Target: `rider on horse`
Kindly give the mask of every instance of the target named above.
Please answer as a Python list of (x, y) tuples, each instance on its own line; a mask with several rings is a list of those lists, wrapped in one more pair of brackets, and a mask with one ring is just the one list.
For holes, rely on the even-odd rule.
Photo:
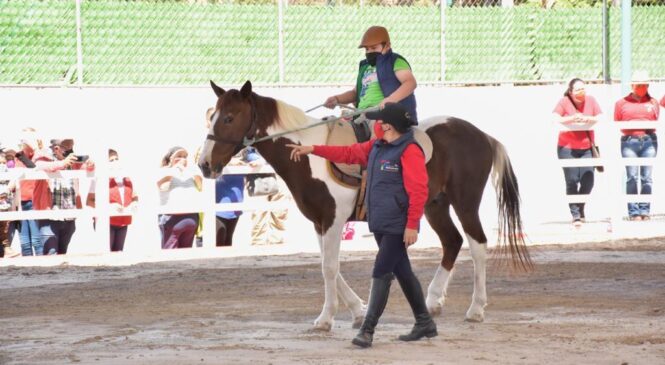
[[(359, 110), (378, 106), (382, 109), (388, 102), (400, 103), (407, 109), (413, 120), (417, 122), (416, 103), (414, 92), (417, 85), (416, 80), (406, 59), (400, 55), (392, 51), (389, 34), (386, 28), (381, 26), (371, 26), (364, 34), (358, 48), (365, 48), (366, 59), (360, 62), (356, 84), (354, 88), (343, 93), (331, 96), (325, 101), (324, 105), (329, 108), (333, 108), (338, 104), (344, 104), (353, 103)], [(363, 123), (357, 125), (353, 123), (359, 143), (368, 140), (370, 135), (368, 126)]]

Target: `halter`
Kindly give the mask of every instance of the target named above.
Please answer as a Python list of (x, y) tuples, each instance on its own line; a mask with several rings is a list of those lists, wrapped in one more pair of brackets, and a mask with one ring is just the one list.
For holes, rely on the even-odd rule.
[[(274, 134), (256, 138), (257, 125), (256, 122), (257, 116), (254, 104), (250, 99), (250, 106), (252, 114), (251, 123), (242, 140), (232, 140), (210, 134), (207, 135), (207, 140), (211, 140), (217, 142), (235, 145), (236, 147), (234, 154), (238, 152), (244, 148), (263, 141), (279, 137), (296, 132), (324, 125), (347, 118), (353, 118), (367, 112), (379, 110), (379, 107), (375, 107), (359, 110), (355, 110), (354, 112), (338, 117), (325, 117), (321, 119), (321, 121), (302, 127), (292, 129)], [(251, 132), (251, 138), (249, 136)]]

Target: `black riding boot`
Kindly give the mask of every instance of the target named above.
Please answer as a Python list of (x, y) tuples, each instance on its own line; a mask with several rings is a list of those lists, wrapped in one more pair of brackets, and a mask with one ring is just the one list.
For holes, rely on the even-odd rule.
[(393, 273), (388, 273), (379, 278), (373, 278), (368, 307), (364, 320), (359, 332), (352, 341), (353, 344), (364, 348), (372, 346), (374, 330), (386, 306), (389, 295), (391, 283), (394, 277)]
[(436, 324), (431, 317), (426, 306), (424, 295), (418, 278), (412, 273), (411, 275), (403, 278), (398, 277), (399, 283), (412, 309), (416, 321), (414, 326), (409, 334), (399, 336), (398, 339), (402, 341), (415, 341), (425, 337), (431, 338), (438, 335)]

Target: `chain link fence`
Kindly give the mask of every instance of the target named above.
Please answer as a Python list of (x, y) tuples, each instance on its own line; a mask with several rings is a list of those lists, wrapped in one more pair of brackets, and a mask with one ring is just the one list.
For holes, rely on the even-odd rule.
[[(36, 0), (8, 1), (0, 1), (0, 84), (77, 85), (80, 80), (83, 85), (201, 85), (211, 78), (221, 83), (236, 84), (248, 79), (260, 84), (352, 84), (356, 76), (358, 62), (364, 55), (356, 46), (368, 25), (381, 24), (390, 30), (394, 50), (408, 59), (420, 83), (465, 83), (546, 82), (564, 80), (574, 76), (600, 80), (603, 76), (602, 39), (602, 2), (594, 0), (447, 0), (442, 3), (429, 0), (288, 0), (156, 1), (80, 0), (80, 12), (75, 0), (40, 1)], [(633, 68), (647, 70), (653, 78), (665, 78), (665, 0), (641, 0), (633, 6)], [(610, 77), (618, 80), (620, 72), (620, 8), (615, 4), (609, 9)], [(77, 14), (81, 23), (81, 42), (77, 43)], [(77, 44), (82, 55), (77, 57)]]

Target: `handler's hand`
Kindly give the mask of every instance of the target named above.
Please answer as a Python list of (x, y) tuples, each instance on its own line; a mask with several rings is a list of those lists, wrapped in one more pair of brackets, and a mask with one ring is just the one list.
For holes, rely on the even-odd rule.
[(291, 160), (296, 161), (296, 162), (300, 161), (300, 156), (306, 155), (312, 153), (314, 149), (313, 146), (306, 146), (290, 144), (286, 144), (286, 147), (292, 148), (290, 155)]
[(337, 105), (339, 102), (337, 97), (336, 96), (332, 96), (328, 98), (327, 98), (325, 102), (324, 101), (324, 106), (329, 109), (334, 109)]
[(407, 248), (415, 243), (416, 243), (418, 236), (418, 231), (414, 229), (406, 228), (404, 232), (404, 239), (405, 247), (408, 247)]

